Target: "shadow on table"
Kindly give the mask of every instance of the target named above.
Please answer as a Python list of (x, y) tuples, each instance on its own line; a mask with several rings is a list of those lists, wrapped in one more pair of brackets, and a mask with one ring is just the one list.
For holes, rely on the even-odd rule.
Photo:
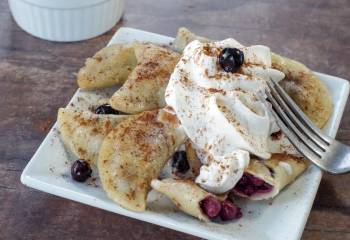
[[(319, 190), (316, 197), (314, 205), (314, 209), (326, 211), (335, 211), (347, 216), (350, 216), (350, 205), (342, 199), (349, 197), (345, 195), (350, 195), (349, 189), (345, 186), (347, 181), (343, 178), (350, 178), (350, 175), (344, 175), (334, 176), (325, 174), (321, 182)], [(333, 180), (332, 178), (339, 178)]]

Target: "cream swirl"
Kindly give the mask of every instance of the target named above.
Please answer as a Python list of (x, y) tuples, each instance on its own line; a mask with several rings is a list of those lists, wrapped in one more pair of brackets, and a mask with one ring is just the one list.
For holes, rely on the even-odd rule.
[[(271, 68), (271, 56), (269, 48), (260, 45), (245, 47), (233, 39), (227, 39), (220, 42), (206, 43), (194, 41), (187, 45), (182, 56), (170, 78), (165, 97), (166, 103), (173, 108), (186, 134), (198, 147), (211, 155), (216, 162), (226, 161), (225, 165), (230, 165), (230, 171), (221, 171), (220, 179), (225, 179), (228, 174), (232, 180), (214, 184), (215, 175), (219, 174), (217, 165), (209, 163), (203, 170), (196, 181), (203, 187), (210, 191), (218, 193), (226, 191), (235, 185), (247, 164), (246, 156), (242, 150), (263, 158), (270, 158), (268, 142), (271, 133), (278, 130), (270, 113), (260, 96), (264, 96), (264, 90), (266, 86), (266, 79), (270, 78), (276, 81), (283, 79), (285, 74)], [(240, 49), (244, 54), (244, 62), (240, 69), (237, 73), (223, 72), (218, 63), (218, 56), (222, 49), (227, 47)], [(210, 173), (214, 176), (209, 177)], [(205, 183), (201, 180), (206, 179)]]
[(211, 155), (207, 156), (207, 164), (201, 166), (200, 171), (200, 175), (196, 178), (196, 182), (204, 188), (210, 192), (219, 194), (225, 192), (229, 191), (239, 180), (243, 176), (244, 170), (248, 165), (250, 159), (248, 151), (236, 150), (231, 154), (224, 156), (211, 157)]

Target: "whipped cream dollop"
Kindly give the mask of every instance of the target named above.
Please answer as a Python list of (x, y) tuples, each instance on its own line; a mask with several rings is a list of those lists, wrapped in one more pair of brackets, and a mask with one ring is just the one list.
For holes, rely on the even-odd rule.
[(225, 156), (218, 156), (214, 158), (211, 154), (206, 157), (207, 161), (207, 164), (202, 165), (200, 169), (200, 175), (196, 178), (196, 182), (201, 185), (207, 190), (213, 193), (219, 194), (231, 190), (243, 175), (242, 169), (244, 169), (248, 166), (250, 158), (248, 152), (243, 150), (237, 150)]
[[(165, 95), (166, 104), (171, 107), (178, 117), (185, 132), (195, 145), (211, 156), (211, 160), (201, 167), (200, 174), (195, 181), (210, 192), (221, 193), (234, 187), (249, 163), (249, 153), (265, 159), (270, 158), (269, 136), (279, 130), (269, 111), (264, 92), (267, 78), (277, 82), (284, 78), (284, 73), (271, 68), (271, 53), (268, 47), (260, 45), (245, 47), (233, 39), (227, 39), (219, 42), (205, 43), (194, 41), (187, 45), (180, 60), (172, 73)], [(244, 63), (237, 72), (233, 73), (223, 71), (218, 62), (218, 57), (223, 48), (238, 48), (244, 53)]]

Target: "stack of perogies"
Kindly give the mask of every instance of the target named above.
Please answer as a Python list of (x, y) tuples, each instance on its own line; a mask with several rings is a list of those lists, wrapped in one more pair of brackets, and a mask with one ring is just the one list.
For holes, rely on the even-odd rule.
[[(82, 111), (72, 108), (61, 108), (58, 113), (58, 123), (61, 137), (65, 145), (80, 159), (86, 160), (89, 164), (96, 165), (104, 189), (109, 197), (124, 208), (134, 211), (145, 211), (147, 204), (147, 195), (152, 188), (167, 196), (184, 212), (205, 221), (217, 219), (228, 220), (242, 217), (241, 209), (233, 203), (229, 193), (253, 200), (269, 199), (276, 196), (286, 186), (295, 180), (308, 167), (308, 162), (301, 157), (290, 153), (272, 152), (271, 156), (263, 160), (255, 156), (252, 152), (245, 149), (250, 155), (246, 165), (232, 167), (232, 171), (240, 170), (239, 174), (233, 175), (229, 167), (218, 177), (239, 176), (232, 187), (224, 192), (218, 191), (223, 185), (214, 186), (200, 181), (212, 181), (212, 173), (219, 174), (223, 162), (232, 160), (220, 160), (211, 149), (201, 146), (201, 142), (192, 134), (180, 113), (180, 109), (169, 96), (174, 88), (167, 83), (176, 77), (177, 71), (186, 59), (181, 54), (187, 45), (195, 40), (199, 40), (198, 46), (206, 48), (212, 46), (210, 40), (195, 35), (184, 28), (180, 28), (173, 45), (174, 50), (148, 43), (117, 44), (106, 47), (87, 60), (85, 66), (79, 71), (77, 79), (79, 87), (87, 90), (107, 88), (116, 85), (123, 85), (111, 97), (105, 107), (120, 111), (119, 115), (90, 111)], [(281, 72), (286, 76), (280, 83), (301, 108), (317, 126), (323, 127), (332, 113), (332, 102), (329, 92), (320, 79), (301, 63), (270, 53), (271, 69)], [(174, 174), (165, 179), (157, 179), (171, 157), (183, 147), (187, 166), (183, 174)], [(215, 51), (208, 49), (208, 54), (212, 58), (192, 57), (199, 62), (214, 58), (214, 66), (217, 58)], [(219, 73), (230, 77), (245, 73), (239, 71), (235, 73)], [(233, 183), (229, 180), (219, 180), (219, 184)], [(186, 171), (191, 171), (190, 177), (186, 177)], [(208, 91), (215, 96), (219, 93)], [(247, 62), (249, 53), (245, 52)], [(216, 90), (224, 87), (220, 85)], [(191, 78), (191, 74), (185, 76)], [(177, 101), (183, 101), (179, 97)]]

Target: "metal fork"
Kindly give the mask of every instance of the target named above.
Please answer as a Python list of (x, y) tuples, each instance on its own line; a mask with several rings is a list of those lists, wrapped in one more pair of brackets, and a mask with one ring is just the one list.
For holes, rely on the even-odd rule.
[(309, 120), (308, 118), (288, 95), (278, 83), (276, 83), (272, 80), (268, 80), (267, 83), (266, 95), (272, 106), (271, 112), (276, 119), (278, 125), (293, 145), (301, 154), (325, 171), (335, 174), (345, 173), (350, 171), (350, 147), (326, 135)]

